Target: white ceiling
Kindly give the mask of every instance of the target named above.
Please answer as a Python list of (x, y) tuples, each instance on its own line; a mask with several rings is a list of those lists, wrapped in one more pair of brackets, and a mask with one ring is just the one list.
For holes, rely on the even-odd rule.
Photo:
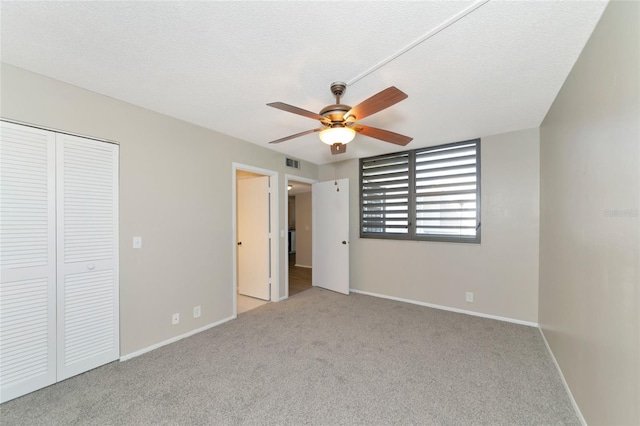
[[(265, 106), (268, 102), (280, 101), (316, 112), (335, 101), (328, 90), (331, 82), (338, 80), (350, 83), (342, 102), (353, 106), (392, 84), (408, 94), (410, 98), (361, 122), (414, 137), (409, 149), (539, 126), (606, 6), (606, 1), (479, 1), (436, 2), (290, 2), (1, 2), (2, 61), (288, 154), (318, 164), (397, 151), (403, 148), (359, 135), (348, 147), (348, 153), (333, 157), (315, 133), (276, 145), (267, 145), (268, 141), (318, 127), (316, 121)], [(375, 65), (437, 29), (471, 7), (476, 9), (383, 67), (367, 74)]]

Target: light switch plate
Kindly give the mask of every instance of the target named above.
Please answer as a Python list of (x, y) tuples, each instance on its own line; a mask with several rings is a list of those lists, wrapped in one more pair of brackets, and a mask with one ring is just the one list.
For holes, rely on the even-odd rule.
[(133, 247), (134, 249), (138, 249), (142, 247), (142, 237), (133, 237)]

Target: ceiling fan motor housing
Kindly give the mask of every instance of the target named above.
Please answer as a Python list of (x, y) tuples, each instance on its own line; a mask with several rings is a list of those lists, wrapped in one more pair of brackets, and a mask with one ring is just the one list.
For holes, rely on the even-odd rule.
[(332, 126), (337, 125), (343, 125), (344, 117), (345, 114), (353, 108), (349, 105), (339, 104), (335, 104), (327, 106), (320, 111), (320, 115), (321, 115), (327, 118), (332, 121)]

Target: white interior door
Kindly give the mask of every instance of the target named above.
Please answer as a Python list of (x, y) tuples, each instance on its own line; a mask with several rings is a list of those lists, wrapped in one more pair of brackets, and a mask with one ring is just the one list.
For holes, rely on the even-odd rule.
[(118, 265), (118, 149), (117, 145), (61, 134), (56, 134), (57, 165), (57, 212), (58, 238), (57, 299), (58, 303), (57, 320), (57, 379), (62, 380), (117, 359), (119, 355)]
[(55, 153), (55, 133), (43, 130), (1, 122), (0, 127), (0, 382), (0, 403), (54, 383), (56, 379), (56, 292)]
[(238, 292), (243, 295), (270, 301), (270, 245), (270, 221), (269, 176), (262, 176), (237, 180), (237, 253), (238, 275)]
[(313, 264), (312, 277), (313, 285), (349, 295), (349, 179), (340, 179), (336, 181), (320, 182), (312, 185), (312, 260)]

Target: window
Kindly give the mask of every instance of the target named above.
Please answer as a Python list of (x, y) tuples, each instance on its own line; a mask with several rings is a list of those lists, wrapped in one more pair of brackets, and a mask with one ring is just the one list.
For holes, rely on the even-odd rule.
[(480, 139), (373, 157), (360, 160), (360, 179), (361, 237), (480, 243)]

